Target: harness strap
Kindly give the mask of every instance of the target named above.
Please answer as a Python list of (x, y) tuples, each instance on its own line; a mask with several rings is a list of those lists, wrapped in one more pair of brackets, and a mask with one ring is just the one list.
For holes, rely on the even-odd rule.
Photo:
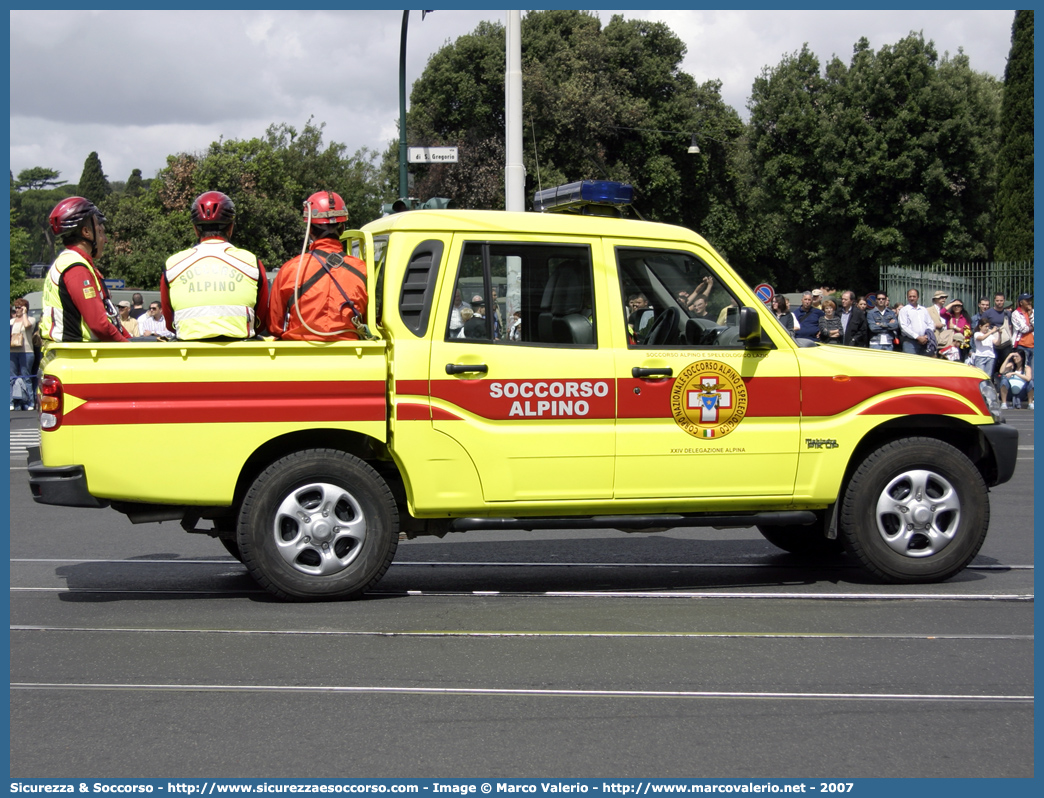
[(335, 286), (345, 301), (338, 309), (343, 310), (346, 306), (350, 308), (354, 317), (359, 318), (358, 310), (334, 277), (329, 262), (333, 268), (343, 267), (356, 276), (365, 284), (366, 280), (365, 276), (346, 261), (341, 253), (335, 252), (326, 254), (318, 249), (308, 253), (320, 263), (321, 270), (317, 271), (291, 295), (285, 313), (283, 331), (287, 329), (291, 313), (295, 303), (323, 277), (329, 275)]

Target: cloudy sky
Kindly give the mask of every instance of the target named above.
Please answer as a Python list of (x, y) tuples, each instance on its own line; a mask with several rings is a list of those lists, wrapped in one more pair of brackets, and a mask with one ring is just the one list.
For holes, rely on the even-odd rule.
[[(325, 140), (382, 151), (397, 136), (400, 11), (327, 11), (10, 11), (10, 166), (14, 173), (38, 165), (60, 170), (63, 179), (76, 184), (88, 153), (97, 151), (110, 180), (125, 180), (135, 167), (151, 178), (164, 166), (167, 154), (203, 151), (214, 140), (259, 137), (271, 123), (286, 122), (300, 129), (310, 117), (326, 123)], [(689, 48), (682, 68), (699, 82), (721, 79), (724, 100), (743, 115), (753, 80), (765, 66), (772, 66), (807, 42), (823, 64), (836, 54), (849, 63), (854, 43), (864, 35), (875, 50), (917, 30), (934, 42), (939, 55), (963, 48), (975, 70), (1003, 78), (1014, 11), (724, 11), (596, 11), (604, 25), (613, 14), (665, 21)], [(448, 10), (410, 16), (407, 63), (408, 84), (419, 76), (431, 54), (485, 20), (505, 21), (504, 11)]]

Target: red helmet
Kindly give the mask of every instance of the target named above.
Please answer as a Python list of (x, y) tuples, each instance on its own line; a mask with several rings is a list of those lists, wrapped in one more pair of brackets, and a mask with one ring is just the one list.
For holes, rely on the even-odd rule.
[(235, 220), (235, 206), (231, 199), (223, 193), (216, 191), (209, 191), (202, 194), (194, 200), (191, 209), (191, 219), (194, 225), (229, 225)]
[(333, 192), (321, 191), (313, 194), (306, 200), (303, 217), (306, 222), (311, 221), (318, 224), (335, 224), (349, 221), (345, 204), (341, 196)]
[(105, 224), (105, 217), (95, 205), (83, 197), (74, 196), (63, 200), (57, 204), (50, 214), (49, 221), (51, 229), (56, 236), (62, 236), (77, 231), (92, 218), (97, 218), (100, 223)]

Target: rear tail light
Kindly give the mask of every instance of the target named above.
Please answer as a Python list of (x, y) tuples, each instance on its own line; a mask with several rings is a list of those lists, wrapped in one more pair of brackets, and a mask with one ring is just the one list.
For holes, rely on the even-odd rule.
[(61, 424), (63, 415), (64, 395), (61, 381), (57, 377), (46, 375), (39, 380), (39, 391), (40, 425), (42, 430), (56, 430)]

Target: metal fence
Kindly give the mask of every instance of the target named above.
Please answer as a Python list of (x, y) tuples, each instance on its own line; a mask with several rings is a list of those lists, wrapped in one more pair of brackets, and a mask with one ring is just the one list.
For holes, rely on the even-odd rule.
[(978, 298), (987, 297), (991, 303), (995, 294), (1003, 293), (1009, 306), (1013, 304), (1017, 296), (1024, 292), (1033, 292), (1034, 266), (1033, 261), (1008, 262), (937, 264), (918, 266), (887, 265), (881, 267), (880, 274), (881, 287), (888, 293), (891, 302), (905, 302), (907, 291), (912, 288), (918, 288), (923, 304), (927, 305), (936, 291), (944, 290), (950, 299), (961, 298), (969, 315), (976, 313)]

